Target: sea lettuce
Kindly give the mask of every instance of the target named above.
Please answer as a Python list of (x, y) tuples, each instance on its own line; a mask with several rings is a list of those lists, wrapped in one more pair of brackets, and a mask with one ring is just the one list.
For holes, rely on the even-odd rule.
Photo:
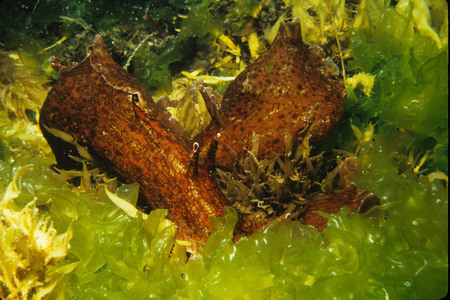
[[(48, 188), (48, 212), (59, 231), (63, 232), (73, 222), (73, 236), (69, 253), (65, 263), (81, 262), (76, 271), (66, 275), (54, 295), (63, 294), (69, 297), (95, 298), (106, 297), (115, 299), (130, 296), (142, 298), (148, 296), (182, 298), (223, 298), (224, 294), (229, 299), (245, 297), (249, 299), (297, 297), (315, 298), (354, 297), (361, 299), (395, 298), (439, 298), (447, 293), (447, 190), (438, 182), (430, 182), (426, 176), (419, 180), (410, 174), (399, 176), (394, 173), (387, 175), (382, 172), (395, 166), (394, 156), (389, 156), (382, 161), (382, 151), (368, 151), (376, 155), (370, 159), (380, 159), (382, 165), (357, 180), (376, 188), (375, 192), (383, 199), (384, 205), (371, 211), (368, 215), (356, 215), (345, 210), (329, 217), (329, 227), (321, 234), (313, 228), (294, 221), (273, 222), (267, 229), (233, 244), (230, 238), (236, 219), (236, 213), (230, 207), (224, 217), (216, 222), (217, 228), (206, 246), (203, 260), (191, 259), (186, 263), (185, 252), (177, 248), (169, 255), (174, 236), (170, 226), (157, 230), (164, 222), (165, 210), (154, 210), (147, 220), (130, 218), (119, 209), (100, 191), (76, 193), (60, 178), (46, 167), (47, 162), (26, 158), (15, 162), (15, 170), (30, 162), (34, 167), (22, 175), (22, 198), (27, 199), (41, 183)], [(124, 198), (133, 197), (136, 186), (125, 186), (117, 193)], [(385, 139), (380, 132), (374, 139)], [(384, 180), (378, 180), (380, 171)]]
[(388, 123), (403, 129), (411, 131), (416, 135), (414, 142), (423, 151), (434, 149), (436, 155), (431, 164), (431, 168), (447, 172), (448, 154), (448, 70), (448, 44), (438, 46), (431, 37), (411, 32), (412, 17), (408, 18), (400, 14), (392, 7), (382, 7), (371, 19), (372, 25), (368, 28), (357, 28), (350, 32), (350, 40), (353, 59), (349, 69), (358, 70), (375, 75), (375, 82), (373, 88), (373, 94), (369, 97), (363, 93), (351, 91), (347, 104), (350, 111), (364, 122), (371, 120), (377, 120), (381, 123)]

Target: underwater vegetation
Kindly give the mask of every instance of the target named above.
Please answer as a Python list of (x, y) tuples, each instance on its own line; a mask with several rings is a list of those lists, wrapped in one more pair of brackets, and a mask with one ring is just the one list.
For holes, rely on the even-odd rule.
[[(1, 97), (0, 190), (3, 201), (0, 213), (1, 252), (22, 259), (16, 263), (20, 270), (12, 281), (3, 267), (0, 272), (1, 298), (14, 295), (13, 285), (27, 280), (34, 295), (42, 287), (53, 287), (51, 297), (86, 298), (162, 297), (181, 298), (287, 298), (328, 299), (333, 297), (367, 299), (439, 299), (448, 293), (448, 196), (447, 183), (448, 141), (447, 88), (448, 42), (447, 5), (445, 1), (363, 1), (359, 2), (317, 1), (208, 1), (165, 2), (112, 4), (71, 1), (64, 5), (45, 1), (20, 2), (2, 1), (0, 8), (1, 47), (5, 50), (0, 69)], [(328, 226), (322, 233), (297, 221), (286, 220), (272, 223), (264, 230), (233, 244), (231, 237), (237, 218), (235, 210), (226, 209), (224, 217), (214, 220), (215, 230), (206, 244), (203, 259), (186, 259), (185, 246), (174, 243), (176, 227), (165, 219), (166, 210), (154, 210), (148, 216), (128, 210), (120, 199), (135, 205), (138, 197), (137, 184), (121, 185), (115, 192), (120, 209), (110, 198), (117, 185), (96, 185), (104, 176), (90, 168), (91, 177), (82, 172), (64, 174), (81, 178), (84, 186), (74, 187), (49, 167), (55, 161), (37, 127), (38, 112), (48, 88), (47, 75), (36, 74), (39, 69), (52, 76), (57, 75), (48, 68), (48, 58), (55, 54), (70, 61), (82, 61), (86, 45), (100, 32), (110, 44), (119, 45), (113, 54), (124, 67), (129, 59), (128, 70), (158, 95), (164, 95), (173, 86), (172, 92), (161, 99), (182, 124), (190, 124), (192, 132), (208, 125), (206, 109), (199, 96), (197, 103), (190, 103), (184, 97), (194, 79), (209, 80), (220, 92), (253, 59), (261, 54), (276, 34), (279, 18), (292, 17), (300, 18), (305, 41), (322, 47), (331, 70), (337, 66), (349, 92), (342, 123), (322, 142), (309, 145), (312, 157), (321, 153), (330, 160), (354, 155), (366, 172), (352, 176), (359, 186), (376, 194), (381, 200), (381, 206), (364, 215), (354, 214), (345, 209), (328, 217)], [(303, 177), (304, 173), (265, 162), (260, 167), (268, 176), (259, 177), (262, 190), (253, 193), (278, 200), (295, 193), (297, 201), (311, 189), (318, 193), (328, 185), (319, 181), (334, 169), (331, 165), (321, 177)], [(23, 230), (14, 227), (5, 214), (27, 217), (38, 213), (32, 220), (46, 220), (52, 243), (60, 239), (71, 245), (55, 255), (56, 246), (35, 248)], [(230, 193), (237, 197), (245, 190), (239, 178), (252, 176), (250, 159), (243, 158), (249, 165), (236, 166), (236, 173), (219, 172), (227, 180)], [(22, 253), (49, 258), (46, 273), (33, 274), (36, 262)], [(312, 188), (300, 189), (307, 178), (313, 178)], [(316, 158), (314, 166), (326, 165), (325, 158)], [(32, 76), (35, 80), (10, 80)], [(44, 13), (49, 6), (52, 13)]]
[(41, 299), (48, 295), (62, 278), (62, 275), (73, 271), (79, 262), (68, 265), (56, 267), (67, 255), (70, 245), (70, 240), (72, 236), (71, 226), (65, 233), (58, 234), (48, 216), (39, 215), (39, 210), (33, 200), (20, 210), (17, 210), (11, 202), (19, 194), (18, 181), (22, 173), (32, 167), (28, 165), (20, 169), (8, 186), (0, 203), (0, 215), (2, 219), (0, 238), (1, 247), (0, 257), (2, 273), (0, 278), (2, 285), (0, 292), (0, 297), (15, 299), (31, 297), (37, 299)]

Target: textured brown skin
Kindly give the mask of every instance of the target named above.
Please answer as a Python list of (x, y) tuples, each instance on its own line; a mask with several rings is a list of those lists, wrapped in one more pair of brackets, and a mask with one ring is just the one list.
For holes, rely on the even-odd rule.
[(302, 41), (300, 23), (297, 19), (287, 23), (281, 22), (279, 32), (269, 50), (261, 56), (236, 78), (227, 88), (222, 101), (220, 111), (216, 118), (202, 134), (195, 138), (201, 144), (205, 144), (218, 134), (219, 147), (216, 156), (216, 163), (221, 166), (230, 165), (235, 162), (235, 155), (240, 153), (244, 149), (251, 149), (253, 132), (260, 135), (258, 158), (263, 159), (285, 154), (284, 134), (287, 129), (293, 138), (308, 126), (313, 126), (310, 141), (318, 141), (328, 134), (341, 119), (344, 109), (344, 101), (347, 95), (344, 85), (320, 70), (322, 65), (320, 59), (310, 52)]
[(110, 57), (100, 36), (96, 36), (94, 45), (88, 49), (88, 55), (84, 61), (70, 70), (62, 70), (61, 77), (49, 93), (40, 113), (40, 128), (54, 151), (59, 167), (67, 167), (67, 151), (60, 151), (68, 145), (45, 130), (45, 126), (73, 134), (77, 138), (77, 142), (100, 157), (128, 182), (139, 182), (140, 190), (152, 208), (164, 208), (169, 210), (168, 218), (179, 226), (177, 239), (205, 243), (209, 235), (210, 217), (223, 215), (223, 208), (227, 203), (214, 178), (210, 176), (208, 171), (200, 166), (194, 171), (192, 165), (192, 145), (177, 123), (169, 121), (170, 115), (157, 105), (138, 82)]
[[(268, 158), (284, 153), (284, 140), (280, 138), (286, 129), (294, 136), (312, 124), (311, 141), (318, 140), (330, 132), (342, 116), (345, 93), (343, 85), (321, 72), (319, 59), (312, 55), (302, 43), (299, 22), (294, 21), (287, 24), (281, 23), (280, 32), (267, 54), (263, 55), (231, 83), (225, 94), (221, 108), (210, 99), (207, 105), (213, 119), (211, 125), (195, 139), (201, 147), (193, 151), (196, 147), (178, 123), (172, 122), (169, 114), (156, 104), (138, 81), (112, 60), (100, 36), (96, 36), (94, 44), (89, 47), (86, 59), (77, 66), (69, 68), (53, 63), (62, 76), (49, 93), (40, 113), (40, 126), (55, 155), (59, 167), (70, 169), (78, 166), (68, 155), (76, 153), (75, 147), (50, 133), (45, 128), (52, 128), (69, 133), (76, 137), (78, 143), (100, 158), (127, 182), (139, 182), (140, 191), (151, 207), (169, 209), (168, 218), (178, 226), (177, 239), (192, 242), (191, 250), (196, 251), (196, 243), (205, 244), (211, 229), (210, 218), (223, 215), (223, 209), (228, 203), (209, 171), (214, 165), (214, 156), (218, 166), (226, 166), (234, 162), (234, 155), (251, 146), (253, 132), (261, 134), (259, 158)], [(235, 231), (235, 240), (244, 235), (248, 235), (261, 229), (271, 219), (258, 219), (240, 214)], [(332, 194), (325, 206), (318, 203), (319, 209), (328, 212), (335, 212), (349, 201), (357, 202), (358, 195), (343, 188), (347, 202)], [(311, 204), (304, 216), (307, 223), (321, 228), (323, 221), (309, 221), (307, 212), (317, 210), (317, 205)], [(198, 165), (198, 157), (201, 150), (205, 164)], [(218, 146), (216, 157), (214, 150)]]

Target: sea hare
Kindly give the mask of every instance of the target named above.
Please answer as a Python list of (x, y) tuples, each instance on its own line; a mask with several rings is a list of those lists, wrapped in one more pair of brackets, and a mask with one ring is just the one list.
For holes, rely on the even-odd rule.
[[(310, 53), (302, 42), (299, 21), (286, 23), (281, 23), (279, 34), (267, 53), (263, 55), (229, 85), (221, 102), (200, 88), (214, 121), (207, 129), (192, 140), (165, 110), (156, 104), (140, 83), (112, 60), (101, 37), (97, 35), (93, 45), (87, 48), (87, 57), (79, 64), (70, 68), (54, 63), (61, 75), (59, 80), (50, 91), (41, 110), (39, 123), (43, 133), (53, 150), (59, 168), (72, 169), (78, 163), (68, 157), (77, 152), (74, 146), (51, 133), (55, 129), (66, 132), (74, 136), (79, 144), (99, 158), (126, 182), (139, 182), (140, 191), (151, 207), (168, 209), (168, 218), (178, 226), (177, 239), (189, 241), (193, 245), (206, 242), (211, 230), (210, 218), (222, 215), (227, 202), (211, 172), (214, 165), (225, 166), (234, 162), (234, 155), (250, 146), (253, 133), (260, 134), (260, 157), (266, 158), (283, 152), (284, 144), (282, 137), (287, 129), (292, 136), (310, 127), (311, 140), (318, 140), (330, 132), (342, 116), (345, 93), (343, 85), (320, 71), (320, 60)], [(261, 228), (269, 219), (257, 219), (240, 213), (235, 236), (247, 235)]]

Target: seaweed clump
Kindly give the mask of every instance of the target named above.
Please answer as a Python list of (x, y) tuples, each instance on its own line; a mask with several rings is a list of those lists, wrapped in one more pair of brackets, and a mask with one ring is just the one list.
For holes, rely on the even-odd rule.
[(48, 154), (50, 150), (37, 129), (37, 122), (38, 112), (48, 90), (48, 78), (38, 71), (23, 65), (17, 53), (0, 51), (0, 166), (1, 172), (0, 179), (2, 190), (0, 201), (0, 299), (41, 299), (49, 295), (65, 274), (70, 273), (77, 266), (64, 261), (70, 247), (70, 241), (72, 237), (72, 230), (70, 226), (64, 230), (58, 232), (55, 228), (52, 218), (39, 206), (49, 200), (47, 193), (42, 191), (42, 186), (33, 185), (32, 194), (28, 194), (30, 186), (26, 185), (25, 173), (39, 173), (30, 159), (30, 155)]
[(68, 228), (66, 232), (58, 234), (49, 216), (43, 215), (36, 206), (36, 201), (29, 202), (22, 209), (18, 209), (13, 200), (20, 194), (20, 185), (19, 181), (22, 174), (32, 166), (28, 165), (18, 170), (6, 190), (0, 203), (0, 297), (4, 299), (41, 299), (49, 295), (62, 278), (64, 274), (72, 272), (78, 264), (77, 262), (62, 266), (60, 264), (67, 254), (69, 249), (72, 236), (72, 227)]
[(259, 135), (254, 135), (252, 149), (241, 154), (231, 169), (217, 169), (217, 176), (225, 194), (232, 205), (239, 211), (247, 214), (251, 214), (261, 218), (283, 215), (293, 220), (300, 219), (304, 207), (316, 197), (326, 194), (331, 194), (338, 189), (337, 171), (342, 158), (327, 156), (323, 152), (311, 155), (312, 148), (309, 143), (308, 128), (294, 140), (287, 131), (285, 135), (285, 154), (271, 159), (257, 160)]
[(435, 1), (429, 6), (423, 1), (401, 1), (394, 7), (380, 5), (367, 1), (363, 7), (362, 3), (359, 11), (355, 18), (353, 29), (349, 35), (353, 58), (349, 65), (349, 70), (369, 74), (374, 77), (369, 84), (371, 93), (364, 92), (364, 85), (360, 85), (355, 89), (350, 88), (350, 92), (347, 109), (355, 116), (355, 124), (362, 121), (364, 126), (371, 122), (381, 125), (388, 124), (410, 132), (413, 156), (427, 154), (428, 159), (424, 167), (430, 172), (438, 170), (448, 173), (448, 71), (448, 31), (447, 6), (444, 1)]
[(6, 113), (9, 120), (14, 121), (22, 119), (27, 119), (37, 124), (37, 114), (49, 89), (49, 82), (48, 78), (37, 70), (23, 64), (20, 55), (16, 52), (8, 52), (0, 50), (0, 110)]

